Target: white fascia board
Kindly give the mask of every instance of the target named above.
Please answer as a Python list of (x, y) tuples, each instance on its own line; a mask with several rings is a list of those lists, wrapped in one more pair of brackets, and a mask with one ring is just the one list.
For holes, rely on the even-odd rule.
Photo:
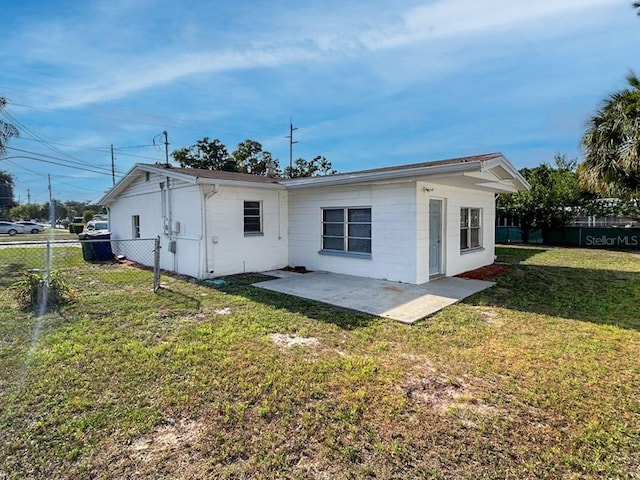
[(135, 177), (134, 174), (139, 168), (139, 164), (136, 164), (130, 168), (118, 182), (99, 199), (97, 203), (98, 205), (107, 206), (132, 182)]
[(174, 171), (170, 168), (159, 168), (147, 165), (140, 165), (139, 170), (152, 173), (155, 173), (159, 175), (172, 178), (193, 184), (197, 183), (197, 177), (180, 173)]
[(154, 173), (162, 176), (169, 177), (181, 180), (187, 183), (196, 184), (196, 178), (190, 175), (186, 175), (171, 171), (170, 169), (160, 168), (144, 164), (135, 164), (125, 174), (98, 202), (99, 205), (108, 205), (114, 201), (117, 196), (121, 193), (135, 180), (137, 172), (145, 172)]
[(402, 178), (423, 177), (428, 177), (435, 174), (462, 173), (469, 171), (479, 171), (481, 167), (481, 161), (474, 161), (454, 164), (433, 166), (420, 167), (408, 169), (386, 170), (381, 172), (355, 173), (348, 175), (343, 175), (316, 177), (301, 179), (295, 179), (282, 181), (281, 184), (285, 186), (289, 189), (299, 189), (311, 187), (342, 185), (390, 180)]
[(245, 187), (249, 187), (269, 189), (274, 189), (285, 190), (284, 186), (278, 183), (262, 183), (258, 182), (244, 181), (224, 179), (204, 178), (200, 177), (195, 177), (197, 181), (194, 183), (205, 185), (213, 185)]
[(489, 190), (495, 193), (518, 193), (518, 188), (511, 184), (495, 182), (489, 182), (487, 183), (482, 183), (476, 184), (474, 188), (481, 188)]
[(529, 190), (531, 187), (529, 183), (526, 180), (509, 161), (506, 160), (504, 156), (500, 155), (500, 157), (486, 161), (482, 167), (482, 171), (490, 170), (496, 166), (500, 166), (506, 170), (512, 175), (514, 180), (522, 186), (522, 190)]

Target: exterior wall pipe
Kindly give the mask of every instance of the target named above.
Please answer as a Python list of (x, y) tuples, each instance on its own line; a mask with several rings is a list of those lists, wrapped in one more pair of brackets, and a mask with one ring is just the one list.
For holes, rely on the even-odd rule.
[(202, 230), (201, 235), (202, 240), (200, 244), (204, 244), (204, 254), (200, 257), (204, 259), (204, 263), (201, 266), (201, 273), (200, 277), (203, 278), (210, 273), (208, 268), (209, 264), (209, 249), (207, 231), (208, 233), (207, 217), (206, 208), (207, 200), (215, 195), (219, 190), (218, 184), (212, 185), (201, 185), (201, 187), (203, 194), (201, 205)]

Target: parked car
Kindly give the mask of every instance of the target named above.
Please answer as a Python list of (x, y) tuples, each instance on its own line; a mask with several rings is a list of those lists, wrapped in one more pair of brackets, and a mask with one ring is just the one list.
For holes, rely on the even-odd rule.
[(108, 231), (109, 228), (108, 221), (98, 220), (92, 220), (88, 222), (87, 223), (82, 231), (85, 232), (93, 232), (101, 230)]
[(15, 223), (20, 224), (20, 225), (24, 226), (25, 230), (33, 234), (40, 233), (44, 231), (45, 230), (45, 226), (41, 224), (35, 222), (25, 221), (20, 221)]
[(11, 236), (15, 235), (19, 233), (25, 233), (26, 231), (22, 225), (8, 221), (0, 221), (0, 234), (7, 234)]

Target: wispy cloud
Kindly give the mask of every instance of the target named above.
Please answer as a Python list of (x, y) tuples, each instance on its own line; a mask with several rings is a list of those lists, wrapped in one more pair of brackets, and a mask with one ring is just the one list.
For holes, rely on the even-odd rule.
[[(84, 14), (91, 18), (80, 18), (70, 28), (70, 22), (59, 19), (36, 25), (25, 33), (25, 47), (33, 59), (45, 60), (59, 71), (60, 78), (53, 78), (49, 85), (59, 99), (49, 103), (49, 108), (68, 108), (117, 99), (194, 76), (289, 65), (346, 61), (363, 50), (373, 54), (436, 41), (435, 49), (422, 51), (431, 72), (452, 66), (441, 52), (454, 48), (452, 41), (465, 41), (485, 35), (495, 35), (497, 31), (610, 4), (618, 0), (542, 0), (523, 4), (507, 0), (489, 0), (482, 2), (471, 0), (441, 0), (406, 10), (393, 10), (386, 21), (377, 16), (375, 20), (351, 18), (347, 21), (323, 21), (336, 13), (315, 14), (298, 19), (296, 33), (270, 37), (268, 32), (238, 36), (228, 45), (218, 44), (216, 36), (201, 30), (202, 26), (193, 30), (197, 37), (212, 44), (213, 48), (188, 49), (171, 42), (159, 44), (151, 56), (148, 49), (138, 52), (126, 48), (128, 43), (134, 44), (145, 38), (142, 29), (150, 28), (159, 10), (150, 2), (136, 8), (123, 4), (121, 9), (98, 6)], [(135, 13), (142, 14), (144, 21), (139, 30), (134, 25)], [(456, 58), (456, 67), (463, 68), (464, 59)], [(118, 22), (123, 22), (126, 28), (118, 27)], [(172, 37), (170, 30), (165, 37)]]

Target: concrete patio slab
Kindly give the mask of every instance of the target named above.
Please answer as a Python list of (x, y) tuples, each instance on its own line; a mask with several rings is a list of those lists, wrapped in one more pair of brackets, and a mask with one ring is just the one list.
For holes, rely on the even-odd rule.
[(447, 306), (494, 285), (493, 282), (452, 277), (445, 277), (420, 285), (416, 285), (324, 272), (298, 273), (278, 271), (270, 271), (263, 274), (280, 278), (253, 284), (258, 287), (273, 291), (322, 302), (387, 318), (409, 324), (432, 314)]

